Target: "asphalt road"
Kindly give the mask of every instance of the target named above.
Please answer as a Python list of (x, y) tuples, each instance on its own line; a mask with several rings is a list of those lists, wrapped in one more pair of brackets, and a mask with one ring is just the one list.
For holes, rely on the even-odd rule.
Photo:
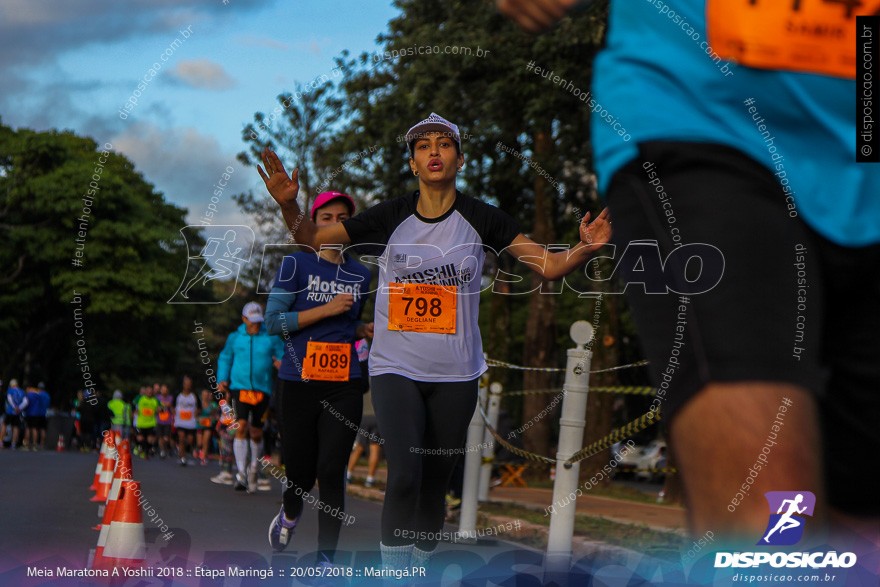
[[(268, 526), (281, 504), (281, 484), (273, 479), (273, 491), (248, 494), (208, 480), (219, 471), (217, 463), (181, 467), (172, 459), (147, 461), (134, 457), (133, 478), (141, 483), (142, 494), (174, 536), (167, 540), (154, 523), (145, 517), (146, 567), (153, 571), (153, 576), (128, 578), (123, 585), (142, 587), (148, 585), (256, 585), (257, 577), (196, 577), (197, 567), (226, 571), (230, 565), (253, 570), (274, 569), (274, 578), (258, 584), (296, 585), (313, 584), (313, 580), (290, 577), (313, 566), (318, 513), (308, 506), (289, 547), (281, 554), (273, 554), (267, 539)], [(90, 528), (97, 523), (97, 504), (88, 500), (94, 495), (89, 489), (98, 455), (72, 452), (29, 452), (2, 450), (0, 456), (0, 503), (4, 504), (0, 525), (0, 585), (89, 585), (94, 579), (28, 576), (28, 569), (86, 569), (90, 549), (95, 549), (98, 533)], [(441, 584), (455, 585), (462, 576), (473, 577), (475, 585), (491, 585), (518, 576), (513, 582), (520, 585), (531, 574), (533, 585), (540, 584), (542, 553), (499, 540), (485, 539), (476, 545), (441, 543), (433, 565)], [(347, 513), (355, 518), (351, 526), (343, 527), (336, 563), (352, 569), (348, 584), (382, 584), (365, 578), (368, 568), (380, 568), (379, 555), (381, 504), (347, 496)], [(158, 577), (169, 569), (183, 577)], [(453, 533), (456, 528), (447, 525), (446, 530)]]

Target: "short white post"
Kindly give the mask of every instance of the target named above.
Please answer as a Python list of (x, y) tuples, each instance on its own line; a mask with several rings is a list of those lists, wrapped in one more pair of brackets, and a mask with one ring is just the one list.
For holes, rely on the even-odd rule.
[[(579, 467), (577, 463), (567, 468), (561, 464), (582, 448), (587, 401), (589, 373), (592, 354), (584, 345), (593, 338), (593, 329), (589, 322), (577, 321), (571, 326), (570, 335), (577, 347), (567, 350), (567, 360), (564, 385), (558, 451), (556, 456), (558, 463), (554, 486), (545, 570), (552, 575), (569, 572), (571, 561), (571, 547), (573, 536), (576, 506), (571, 496), (577, 497)], [(569, 505), (560, 506), (561, 502)]]
[[(492, 427), (497, 431), (500, 409), (502, 384), (495, 382), (490, 385), (489, 390), (487, 416)], [(488, 493), (491, 480), (491, 474), (493, 466), (492, 462), (483, 462), (480, 471), (479, 501), (483, 502), (488, 501)], [(492, 435), (488, 428), (486, 428), (483, 439), (482, 460), (490, 459), (494, 458), (496, 441)], [(472, 446), (467, 449), (472, 451)]]
[[(481, 452), (474, 450), (470, 450), (465, 453), (464, 473), (462, 499), (460, 511), (459, 534), (457, 542), (470, 543), (476, 543), (476, 523), (478, 504), (479, 483), (481, 460)], [(487, 394), (486, 386), (480, 386), (480, 396), (469, 426), (466, 441), (466, 447), (479, 445), (484, 435), (484, 424), (480, 411), (481, 407)], [(466, 538), (473, 535), (473, 538)]]

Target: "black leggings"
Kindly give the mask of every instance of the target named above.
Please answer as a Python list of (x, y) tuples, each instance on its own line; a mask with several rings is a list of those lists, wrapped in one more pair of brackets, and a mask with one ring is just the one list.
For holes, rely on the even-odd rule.
[(383, 445), (388, 466), (388, 478), (382, 517), (382, 543), (387, 546), (399, 546), (415, 543), (419, 549), (429, 551), (436, 547), (445, 517), (445, 495), (455, 463), (465, 443), (468, 429), (478, 399), (478, 379), (459, 382), (419, 382), (394, 374), (371, 376), (372, 400), (381, 436), (387, 442)]
[(321, 504), (309, 493), (309, 506), (318, 507), (318, 551), (332, 561), (338, 541), (344, 509), (345, 485), (345, 472), (362, 414), (363, 406), (362, 384), (359, 379), (345, 382), (310, 381), (306, 383), (283, 380), (278, 400), (280, 407), (283, 456), (288, 482), (283, 494), (285, 516), (294, 520), (304, 508), (304, 495), (312, 490), (317, 477)]

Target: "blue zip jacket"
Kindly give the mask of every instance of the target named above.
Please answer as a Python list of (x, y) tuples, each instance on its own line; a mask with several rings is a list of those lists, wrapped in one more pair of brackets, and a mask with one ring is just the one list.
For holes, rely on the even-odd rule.
[(231, 390), (246, 389), (260, 391), (268, 395), (272, 393), (273, 358), (282, 359), (284, 350), (281, 338), (269, 334), (264, 323), (256, 335), (249, 335), (246, 331), (246, 325), (243, 324), (227, 338), (226, 344), (218, 359), (218, 381), (229, 381)]

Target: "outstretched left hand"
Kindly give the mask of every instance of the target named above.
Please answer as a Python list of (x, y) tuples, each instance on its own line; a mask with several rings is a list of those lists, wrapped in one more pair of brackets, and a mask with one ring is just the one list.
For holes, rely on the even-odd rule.
[(606, 208), (591, 222), (589, 222), (591, 215), (589, 212), (584, 216), (580, 225), (580, 238), (587, 246), (587, 250), (591, 253), (610, 241), (612, 234), (612, 229), (608, 209)]

